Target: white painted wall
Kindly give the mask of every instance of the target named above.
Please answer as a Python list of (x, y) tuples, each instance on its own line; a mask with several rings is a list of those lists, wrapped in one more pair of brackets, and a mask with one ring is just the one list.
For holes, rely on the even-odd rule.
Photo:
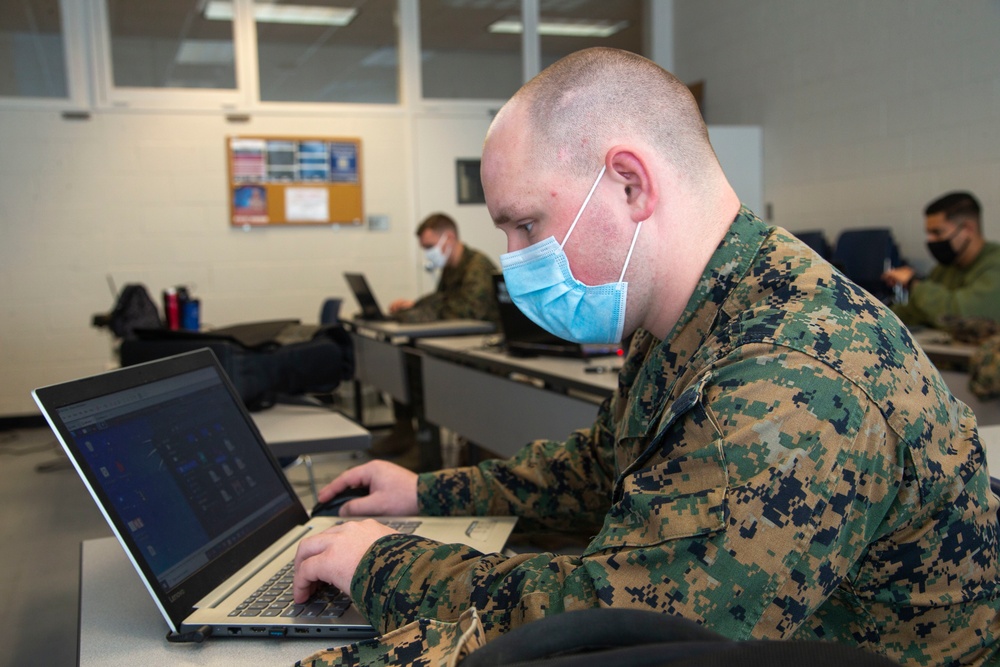
[(742, 203), (755, 211), (762, 210), (763, 198), (762, 147), (762, 129), (755, 126), (715, 126), (708, 126), (710, 141), (728, 180)]
[[(324, 297), (345, 296), (345, 311), (356, 308), (340, 273), (346, 270), (365, 270), (379, 295), (416, 294), (412, 271), (399, 271), (401, 259), (412, 254), (412, 138), (402, 113), (358, 116), (297, 117), (255, 116), (249, 123), (229, 124), (220, 115), (120, 113), (96, 113), (87, 121), (64, 121), (54, 112), (2, 111), (0, 117), (0, 337), (0, 415), (35, 414), (30, 388), (102, 370), (113, 358), (110, 332), (89, 327), (92, 314), (108, 311), (114, 302), (105, 278), (110, 274), (119, 287), (128, 282), (144, 282), (158, 301), (162, 288), (186, 283), (202, 301), (202, 322), (217, 326), (285, 316), (315, 323)], [(361, 136), (365, 213), (390, 217), (390, 231), (370, 232), (365, 228), (295, 227), (242, 230), (228, 225), (225, 137), (238, 134)]]
[[(493, 116), (484, 109), (462, 113), (421, 114), (414, 119), (416, 206), (418, 222), (431, 213), (442, 212), (452, 217), (458, 225), (463, 242), (487, 254), (499, 268), (499, 255), (506, 251), (505, 235), (495, 228), (484, 204), (457, 204), (455, 159), (479, 159), (486, 133)], [(439, 274), (422, 271), (423, 259), (422, 253), (415, 261), (421, 293), (436, 287)], [(419, 248), (415, 247), (415, 253), (419, 253)]]
[(916, 266), (929, 267), (931, 263), (923, 244), (923, 206), (952, 188), (974, 191), (983, 203), (986, 235), (1000, 241), (1000, 52), (1000, 4), (995, 0), (840, 0), (836, 2), (799, 2), (795, 0), (674, 0), (674, 62), (677, 75), (686, 82), (705, 80), (705, 117), (710, 124), (752, 124), (763, 128), (764, 200), (773, 204), (774, 222), (794, 231), (822, 227), (832, 239), (844, 227), (891, 226), (905, 254)]

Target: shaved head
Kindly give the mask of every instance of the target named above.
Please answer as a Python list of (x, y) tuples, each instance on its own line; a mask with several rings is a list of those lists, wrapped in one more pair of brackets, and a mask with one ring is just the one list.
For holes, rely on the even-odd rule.
[[(530, 149), (536, 160), (580, 177), (591, 175), (599, 168), (609, 147), (623, 138), (643, 141), (662, 155), (682, 173), (695, 180), (719, 167), (709, 141), (706, 127), (696, 103), (688, 88), (673, 75), (647, 59), (630, 52), (607, 48), (592, 48), (573, 53), (550, 66), (524, 86), (512, 100), (515, 106), (521, 105), (531, 133)], [(502, 121), (503, 110), (496, 120)]]

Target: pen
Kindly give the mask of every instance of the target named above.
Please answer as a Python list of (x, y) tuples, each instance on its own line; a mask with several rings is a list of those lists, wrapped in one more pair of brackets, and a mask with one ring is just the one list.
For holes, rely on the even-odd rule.
[(614, 371), (615, 372), (619, 371), (621, 367), (601, 366), (588, 366), (584, 368), (584, 372), (588, 373), (597, 374)]

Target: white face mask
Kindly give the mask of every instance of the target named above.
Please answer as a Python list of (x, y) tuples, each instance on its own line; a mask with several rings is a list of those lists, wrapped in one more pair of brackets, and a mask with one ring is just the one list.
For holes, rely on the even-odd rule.
[(574, 342), (611, 344), (621, 342), (626, 308), (627, 283), (623, 281), (642, 223), (638, 223), (618, 282), (594, 286), (585, 285), (573, 276), (563, 248), (590, 200), (606, 169), (602, 168), (561, 244), (551, 237), (521, 250), (501, 255), (500, 260), (508, 292), (519, 309), (534, 322), (554, 335)]
[(436, 245), (424, 251), (426, 260), (425, 265), (425, 269), (430, 272), (444, 268), (452, 252), (444, 253), (443, 248), (448, 236), (443, 233)]

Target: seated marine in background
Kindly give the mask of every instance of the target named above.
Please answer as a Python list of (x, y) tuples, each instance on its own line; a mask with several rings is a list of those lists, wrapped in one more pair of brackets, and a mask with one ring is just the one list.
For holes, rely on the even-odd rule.
[(945, 329), (944, 317), (984, 318), (1000, 322), (1000, 244), (985, 241), (982, 231), (981, 208), (976, 198), (968, 192), (951, 192), (930, 203), (924, 210), (927, 247), (937, 264), (926, 278), (919, 277), (911, 266), (902, 266), (887, 271), (882, 278), (891, 286), (901, 286), (909, 293), (906, 302), (892, 305), (893, 311), (908, 325), (918, 325)]

